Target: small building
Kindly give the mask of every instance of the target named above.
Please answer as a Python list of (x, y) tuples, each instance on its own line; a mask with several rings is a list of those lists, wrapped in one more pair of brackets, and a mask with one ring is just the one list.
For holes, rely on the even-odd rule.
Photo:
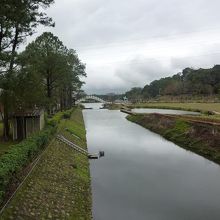
[(22, 140), (30, 136), (34, 133), (39, 131), (43, 129), (45, 124), (44, 113), (44, 111), (39, 109), (34, 109), (36, 110), (29, 110), (21, 111), (23, 110), (18, 111), (13, 114), (12, 124), (13, 134), (13, 140)]

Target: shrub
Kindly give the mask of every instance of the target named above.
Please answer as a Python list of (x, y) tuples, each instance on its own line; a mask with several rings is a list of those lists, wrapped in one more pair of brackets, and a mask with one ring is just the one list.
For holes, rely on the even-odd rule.
[(48, 119), (47, 124), (53, 127), (56, 127), (62, 119), (63, 118), (63, 114), (65, 113), (62, 112), (60, 112), (56, 114), (50, 119)]

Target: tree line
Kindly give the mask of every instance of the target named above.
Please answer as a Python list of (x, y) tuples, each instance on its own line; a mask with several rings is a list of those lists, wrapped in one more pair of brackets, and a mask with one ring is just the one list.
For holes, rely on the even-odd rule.
[(138, 87), (133, 88), (125, 94), (131, 101), (150, 100), (148, 99), (156, 98), (160, 96), (177, 96), (184, 95), (195, 96), (199, 95), (203, 96), (216, 95), (220, 95), (220, 65), (216, 65), (212, 68), (206, 69), (199, 68), (201, 69), (186, 68), (181, 72), (170, 77), (161, 78), (161, 79), (153, 81), (142, 88)]
[(52, 18), (48, 17), (44, 10), (54, 3), (54, 0), (1, 0), (0, 15), (0, 102), (2, 106), (3, 126), (4, 124), (3, 135), (6, 141), (9, 139), (10, 129), (10, 120), (12, 115), (16, 110), (31, 109), (37, 107), (45, 108), (50, 115), (54, 109), (58, 108), (62, 110), (70, 108), (72, 104), (72, 94), (78, 92), (83, 84), (81, 77), (86, 76), (85, 69), (85, 65), (80, 60), (75, 50), (67, 48), (58, 37), (49, 32), (44, 33), (31, 43), (21, 52), (20, 48), (25, 42), (27, 37), (34, 34), (38, 25), (55, 27)]

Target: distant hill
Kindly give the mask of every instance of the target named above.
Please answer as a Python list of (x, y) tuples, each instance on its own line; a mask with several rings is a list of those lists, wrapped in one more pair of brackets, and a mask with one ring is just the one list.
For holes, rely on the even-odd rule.
[(181, 73), (176, 74), (171, 77), (167, 77), (156, 80), (147, 85), (143, 88), (133, 88), (125, 94), (130, 100), (138, 99), (148, 99), (155, 98), (161, 96), (175, 96), (186, 95), (184, 96), (191, 95), (189, 96), (196, 95), (208, 96), (211, 95), (220, 95), (220, 65), (216, 65), (212, 68), (208, 69), (196, 69), (188, 68), (184, 69)]

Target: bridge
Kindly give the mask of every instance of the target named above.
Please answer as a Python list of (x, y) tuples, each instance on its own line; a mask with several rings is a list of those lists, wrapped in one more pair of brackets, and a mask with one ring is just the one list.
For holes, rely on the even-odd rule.
[(87, 95), (89, 96), (86, 96), (76, 101), (76, 105), (77, 104), (87, 101), (85, 100), (94, 100), (98, 102), (106, 104), (107, 103), (109, 103), (104, 100), (96, 96), (91, 95)]

